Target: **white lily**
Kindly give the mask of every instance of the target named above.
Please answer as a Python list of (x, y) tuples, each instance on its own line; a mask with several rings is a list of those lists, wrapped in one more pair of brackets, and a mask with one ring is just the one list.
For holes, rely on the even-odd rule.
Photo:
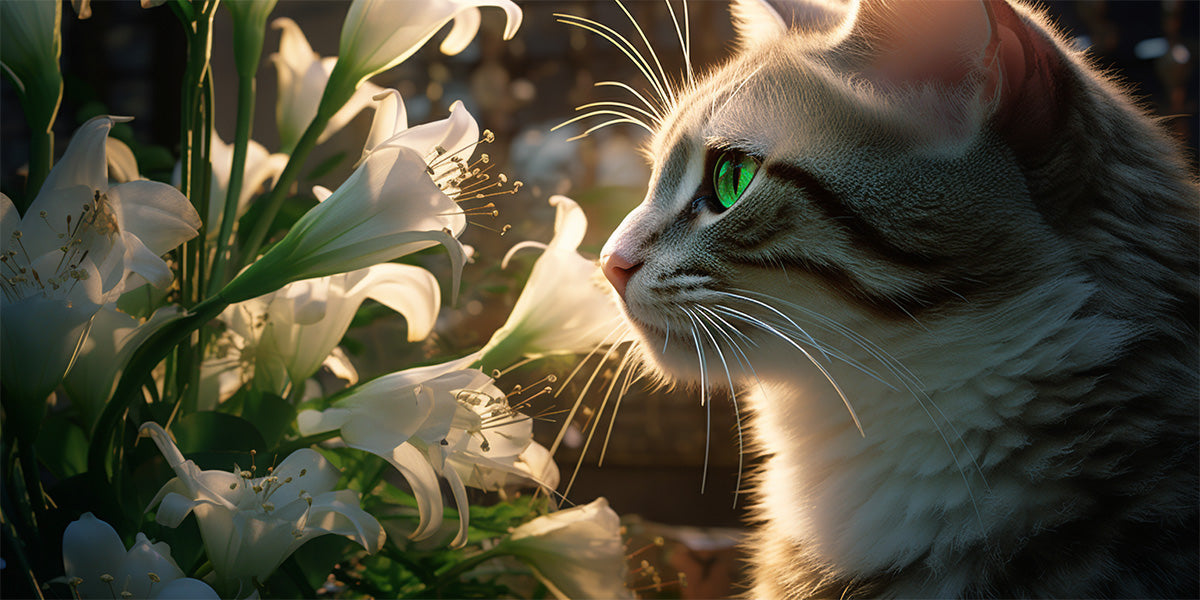
[(468, 520), (466, 486), (493, 492), (511, 483), (532, 482), (549, 490), (555, 489), (559, 481), (559, 473), (547, 450), (533, 440), (532, 419), (512, 408), (504, 394), (494, 386), (488, 378), (485, 384), (483, 379), (477, 379), (472, 386), (454, 393), (457, 404), (451, 416), (449, 432), (439, 438), (421, 434), (439, 431), (441, 423), (431, 418), (432, 428), (418, 432), (410, 442), (427, 456), (435, 470), (448, 482), (460, 514), (459, 530), (450, 545), (459, 546), (466, 543)]
[(353, 0), (342, 27), (339, 48), (339, 70), (343, 70), (354, 85), (405, 60), (423, 45), (450, 20), (454, 20), (453, 28), (441, 44), (440, 50), (447, 55), (457, 54), (467, 47), (477, 32), (481, 21), (479, 6), (493, 6), (503, 9), (506, 14), (506, 25), (503, 37), (507, 40), (512, 38), (521, 24), (522, 16), (520, 8), (510, 0), (436, 0), (395, 2), (388, 0)]
[(273, 293), (229, 306), (220, 317), (238, 338), (233, 345), (239, 349), (241, 361), (251, 364), (253, 380), (260, 389), (280, 394), (301, 383), (316, 372), (335, 350), (362, 302), (367, 299), (372, 299), (402, 314), (408, 323), (409, 342), (423, 340), (433, 329), (441, 301), (438, 282), (432, 274), (420, 267), (391, 263), (382, 263), (347, 273), (294, 282)]
[(385, 535), (380, 523), (360, 508), (358, 495), (350, 490), (332, 490), (339, 479), (339, 471), (317, 452), (307, 448), (295, 451), (276, 466), (267, 476), (255, 477), (251, 471), (200, 470), (191, 460), (185, 460), (166, 432), (155, 423), (145, 423), (139, 433), (153, 440), (177, 476), (162, 487), (149, 506), (158, 506), (156, 521), (166, 526), (177, 527), (189, 513), (196, 515), (208, 558), (213, 566), (212, 583), (222, 594), (244, 597), (253, 591), (253, 580), (263, 581), (293, 552), (311, 538), (327, 534), (342, 535), (361, 545), (370, 553), (376, 552), (384, 543)]
[(563, 510), (536, 518), (514, 529), (508, 538), (501, 541), (497, 550), (512, 554), (528, 564), (539, 578), (559, 600), (586, 598), (634, 598), (633, 594), (625, 585), (625, 560), (618, 515), (609, 507), (606, 498), (599, 498), (588, 504)]
[(302, 436), (338, 430), (346, 445), (378, 455), (396, 467), (411, 484), (421, 517), (412, 537), (419, 540), (435, 533), (442, 523), (441, 498), (438, 476), (445, 478), (450, 485), (460, 514), (459, 530), (453, 545), (465, 543), (469, 515), (464, 485), (493, 490), (508, 482), (509, 475), (552, 488), (557, 485), (557, 469), (547, 465), (531, 441), (530, 419), (513, 411), (485, 373), (465, 367), (479, 357), (475, 353), (454, 361), (390, 374), (360, 385), (326, 411), (302, 411), (297, 419)]
[[(270, 56), (276, 67), (278, 78), (278, 99), (276, 107), (276, 120), (282, 149), (293, 149), (306, 128), (316, 115), (322, 95), (338, 57), (321, 57), (314, 52), (300, 28), (293, 20), (283, 17), (272, 21), (272, 27), (281, 30), (279, 51)], [(380, 92), (383, 88), (365, 81), (333, 116), (318, 138), (318, 143), (323, 142), (350, 122), (354, 117), (371, 103), (371, 98)]]
[(169, 546), (165, 542), (151, 543), (144, 534), (138, 533), (134, 545), (127, 551), (118, 533), (107, 523), (88, 512), (67, 526), (63, 535), (63, 562), (67, 581), (72, 587), (76, 597), (84, 599), (137, 598), (165, 598), (217, 599), (218, 595), (211, 587), (199, 580), (187, 578), (171, 557)]
[(102, 305), (114, 300), (123, 292), (147, 282), (164, 288), (174, 277), (160, 255), (196, 235), (201, 222), (193, 208), (177, 190), (162, 183), (140, 180), (109, 187), (105, 151), (107, 134), (114, 122), (125, 119), (98, 117), (85, 123), (76, 133), (60, 162), (54, 166), (24, 217), (19, 217), (10, 199), (0, 194), (0, 291), (0, 309), (4, 316), (1, 350), (5, 390), (26, 398), (44, 398), (63, 379), (92, 317)]
[[(452, 289), (455, 296), (466, 252), (456, 238), (466, 227), (466, 211), (455, 201), (468, 193), (478, 198), (477, 179), (484, 175), (468, 161), (479, 139), (466, 142), (452, 150), (437, 145), (441, 141), (455, 142), (463, 139), (463, 132), (478, 131), (472, 116), (456, 101), (448, 118), (398, 133), (372, 149), (346, 181), (333, 192), (318, 187), (313, 190), (320, 203), (299, 219), (286, 236), (261, 258), (246, 269), (221, 292), (226, 299), (237, 302), (268, 293), (291, 281), (343, 272), (386, 261), (442, 243), (448, 250), (453, 268)], [(490, 132), (485, 132), (483, 142), (492, 140)]]
[(555, 234), (549, 245), (531, 241), (520, 242), (511, 248), (502, 261), (504, 267), (515, 253), (525, 248), (541, 248), (545, 252), (535, 263), (523, 290), (504, 325), (496, 331), (482, 350), (484, 369), (503, 368), (514, 363), (522, 357), (538, 357), (552, 354), (590, 352), (603, 343), (615, 344), (625, 339), (618, 332), (623, 322), (620, 311), (596, 261), (584, 258), (576, 251), (587, 229), (587, 219), (574, 200), (557, 194), (548, 200), (556, 209)]

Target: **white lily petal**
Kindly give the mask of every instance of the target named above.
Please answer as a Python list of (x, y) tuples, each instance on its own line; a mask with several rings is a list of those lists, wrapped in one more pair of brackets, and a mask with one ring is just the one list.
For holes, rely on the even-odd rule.
[[(455, 101), (450, 107), (450, 114), (444, 119), (419, 125), (398, 131), (393, 135), (379, 143), (376, 149), (391, 147), (409, 148), (421, 156), (456, 156), (464, 160), (470, 155), (462, 150), (473, 148), (480, 138), (479, 128), (475, 119), (466, 109), (461, 101)], [(431, 161), (434, 172), (447, 171), (457, 167), (447, 158)]]
[(339, 429), (345, 424), (352, 414), (351, 410), (338, 408), (331, 408), (323, 411), (309, 410), (301, 411), (297, 416), (297, 423), (299, 431), (302, 436), (309, 436)]
[[(138, 533), (134, 544), (125, 555), (113, 574), (118, 582), (124, 581), (124, 585), (114, 585), (122, 591), (131, 593), (134, 598), (150, 598), (156, 584), (147, 576), (153, 572), (161, 581), (173, 581), (183, 577), (183, 573), (170, 557), (167, 544), (151, 544), (148, 538), (142, 533)], [(165, 547), (167, 552), (165, 556), (160, 551)]]
[(202, 581), (191, 578), (179, 578), (165, 584), (154, 592), (153, 598), (157, 600), (219, 600), (217, 593), (207, 584)]
[(428, 271), (419, 267), (392, 263), (382, 263), (368, 268), (366, 275), (352, 289), (351, 294), (360, 289), (368, 297), (404, 315), (408, 325), (408, 341), (412, 342), (419, 341), (427, 337), (434, 327), (441, 303), (440, 290), (437, 279)]
[(173, 279), (173, 273), (167, 264), (156, 254), (142, 243), (141, 239), (135, 236), (128, 236), (124, 238), (125, 251), (123, 268), (127, 270), (130, 276), (136, 275), (142, 279), (130, 279), (128, 275), (124, 285), (119, 285), (108, 291), (104, 298), (106, 302), (115, 301), (119, 295), (128, 289), (142, 285), (143, 280), (156, 287), (161, 288), (167, 287)]
[[(433, 0), (426, 2), (393, 3), (386, 0), (354, 0), (342, 28), (338, 55), (347, 62), (347, 68), (360, 80), (397, 65), (415, 52), (452, 18), (455, 18), (469, 7), (496, 6), (504, 9), (508, 20), (505, 31), (505, 39), (510, 39), (520, 25), (522, 12), (511, 0)], [(449, 49), (460, 49), (465, 45), (461, 38), (470, 26), (468, 22), (450, 44)]]
[(388, 461), (403, 475), (410, 485), (418, 505), (419, 517), (418, 526), (409, 537), (415, 540), (424, 539), (434, 534), (440, 527), (443, 520), (440, 488), (436, 473), (422, 452), (410, 444), (404, 443), (395, 447)]
[(106, 157), (110, 176), (115, 182), (122, 183), (137, 180), (140, 176), (136, 160), (129, 146), (117, 138), (107, 137), (106, 142)]
[(301, 497), (299, 492), (303, 490), (314, 497), (332, 491), (340, 475), (339, 470), (312, 448), (302, 448), (295, 451), (278, 464), (272, 474), (281, 481), (274, 486), (278, 490), (272, 497), (287, 501)]
[(459, 11), (454, 17), (451, 30), (443, 40), (439, 48), (442, 53), (451, 56), (456, 55), (463, 51), (475, 37), (480, 27), (481, 21), (481, 11), (473, 5)]
[(85, 336), (93, 315), (101, 306), (76, 297), (67, 307), (61, 300), (30, 297), (14, 303), (2, 303), (3, 328), (0, 332), (0, 362), (6, 391), (24, 398), (43, 400), (59, 385), (71, 364), (79, 345)]
[(99, 116), (89, 120), (77, 130), (63, 155), (48, 175), (27, 214), (37, 215), (40, 210), (47, 210), (53, 223), (63, 222), (55, 219), (78, 212), (79, 205), (73, 204), (55, 209), (51, 204), (59, 201), (58, 192), (81, 186), (89, 190), (107, 190), (108, 184), (106, 154), (107, 136), (114, 123), (130, 121), (128, 117)]
[(198, 506), (205, 503), (198, 501), (192, 500), (181, 494), (172, 492), (165, 495), (157, 505), (156, 522), (169, 527), (178, 527), (187, 516)]
[(107, 523), (97, 518), (90, 512), (85, 512), (79, 519), (68, 524), (63, 535), (63, 555), (64, 569), (67, 577), (80, 577), (85, 579), (78, 589), (84, 597), (103, 597), (108, 591), (104, 583), (99, 580), (98, 575), (115, 570), (117, 557), (123, 556), (127, 551), (118, 533)]
[(554, 195), (549, 198), (549, 205), (556, 207), (556, 213), (554, 229), (555, 233), (550, 245), (554, 247), (573, 251), (577, 249), (586, 234), (587, 226), (586, 217), (579, 205), (566, 196)]
[(433, 398), (428, 394), (418, 393), (411, 387), (395, 388), (385, 376), (360, 386), (348, 397), (332, 410), (343, 409), (351, 411), (354, 416), (341, 426), (342, 439), (349, 445), (387, 458), (395, 447), (412, 436), (428, 418), (434, 406)]
[[(550, 202), (557, 208), (555, 235), (534, 267), (506, 323), (495, 332), (483, 350), (485, 366), (489, 368), (502, 367), (515, 362), (523, 356), (540, 356), (558, 353), (577, 353), (591, 351), (602, 343), (615, 344), (623, 340), (612, 337), (623, 322), (619, 307), (596, 262), (583, 257), (575, 251), (586, 230), (586, 220), (582, 212), (572, 200), (563, 196), (553, 196)], [(509, 259), (514, 251), (536, 245), (523, 243), (516, 246), (505, 258)]]
[(507, 539), (500, 542), (502, 547), (530, 565), (559, 598), (595, 597), (600, 598), (632, 598), (633, 594), (625, 585), (625, 562), (619, 518), (603, 497), (592, 502), (539, 517), (516, 528)]
[(398, 132), (408, 128), (407, 114), (404, 102), (397, 90), (388, 88), (372, 97), (376, 102), (374, 118), (365, 143), (362, 158), (366, 157), (372, 149)]
[(359, 544), (370, 553), (376, 553), (382, 546), (386, 537), (384, 530), (375, 518), (360, 508), (358, 494), (350, 490), (339, 490), (314, 500), (307, 525), (311, 527), (317, 527), (327, 532), (345, 536)]
[[(385, 89), (368, 81), (363, 81), (351, 97), (330, 119), (329, 123), (318, 139), (318, 143), (322, 143), (332, 135), (346, 126), (364, 109), (374, 105), (373, 98)], [(326, 78), (332, 71), (333, 62), (326, 64)]]
[(322, 362), (322, 366), (328, 369), (336, 377), (345, 381), (347, 385), (351, 386), (357, 384), (359, 379), (358, 373), (349, 357), (340, 346), (334, 348), (330, 355)]
[(0, 240), (6, 240), (11, 239), (12, 233), (19, 228), (20, 224), (21, 218), (15, 206), (7, 195), (0, 193)]
[(461, 548), (466, 544), (468, 536), (469, 518), (469, 508), (467, 497), (466, 488), (458, 474), (454, 469), (445, 469), (442, 474), (448, 483), (452, 493), (459, 516), (459, 524), (457, 532), (450, 544), (451, 548)]
[(198, 214), (181, 194), (171, 186), (158, 182), (141, 180), (129, 182), (110, 188), (107, 192), (122, 231), (135, 233), (144, 245), (157, 256), (196, 236), (202, 224)]

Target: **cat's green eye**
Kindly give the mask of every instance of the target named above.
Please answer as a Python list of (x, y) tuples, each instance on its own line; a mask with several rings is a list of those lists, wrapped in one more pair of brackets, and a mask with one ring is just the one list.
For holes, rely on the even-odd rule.
[(727, 209), (733, 206), (742, 195), (753, 179), (759, 167), (759, 162), (754, 158), (740, 152), (725, 152), (720, 156), (714, 169), (713, 182), (717, 199), (721, 206)]

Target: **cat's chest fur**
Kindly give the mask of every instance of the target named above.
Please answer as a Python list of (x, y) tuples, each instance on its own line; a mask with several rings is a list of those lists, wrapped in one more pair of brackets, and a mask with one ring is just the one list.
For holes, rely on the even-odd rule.
[[(879, 573), (920, 571), (913, 581), (888, 583), (892, 592), (900, 596), (954, 597), (983, 574), (979, 565), (962, 559), (965, 550), (1005, 552), (997, 542), (1009, 531), (1036, 531), (1052, 528), (1073, 517), (1080, 496), (1069, 480), (1085, 468), (1074, 451), (1089, 432), (1068, 429), (1057, 437), (1046, 434), (1056, 421), (1067, 417), (1078, 398), (1096, 388), (1097, 376), (1062, 377), (1068, 366), (1077, 371), (1103, 364), (1132, 333), (1116, 322), (1103, 319), (1072, 319), (1087, 284), (1074, 280), (1042, 293), (1043, 298), (1019, 297), (1001, 310), (1023, 327), (1014, 329), (1008, 320), (977, 328), (935, 323), (916, 340), (898, 333), (883, 342), (889, 354), (886, 359), (847, 344), (846, 355), (872, 371), (834, 361), (826, 375), (806, 364), (786, 361), (787, 354), (771, 348), (750, 355), (757, 377), (744, 383), (752, 444), (769, 458), (756, 477), (755, 514), (770, 530), (758, 543), (782, 549), (759, 553), (767, 571), (799, 573), (805, 560), (839, 573), (828, 581), (812, 573), (797, 587), (820, 596), (838, 584), (852, 590), (856, 579), (869, 580)], [(829, 379), (835, 380), (863, 425), (860, 433)], [(1053, 385), (1070, 390), (1060, 401), (1047, 392), (1047, 380), (1059, 377)], [(930, 338), (957, 350), (950, 356)], [(1097, 479), (1106, 476), (1100, 464)]]

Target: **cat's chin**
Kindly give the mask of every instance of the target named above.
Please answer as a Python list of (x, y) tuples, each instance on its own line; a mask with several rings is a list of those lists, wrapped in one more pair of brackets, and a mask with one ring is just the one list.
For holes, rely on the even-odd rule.
[[(669, 334), (664, 330), (630, 317), (630, 321), (634, 326), (637, 340), (633, 350), (642, 364), (667, 383), (676, 384), (700, 383), (701, 375), (696, 351), (692, 341), (686, 341), (674, 333)], [(713, 366), (709, 365), (709, 372), (714, 373)]]

